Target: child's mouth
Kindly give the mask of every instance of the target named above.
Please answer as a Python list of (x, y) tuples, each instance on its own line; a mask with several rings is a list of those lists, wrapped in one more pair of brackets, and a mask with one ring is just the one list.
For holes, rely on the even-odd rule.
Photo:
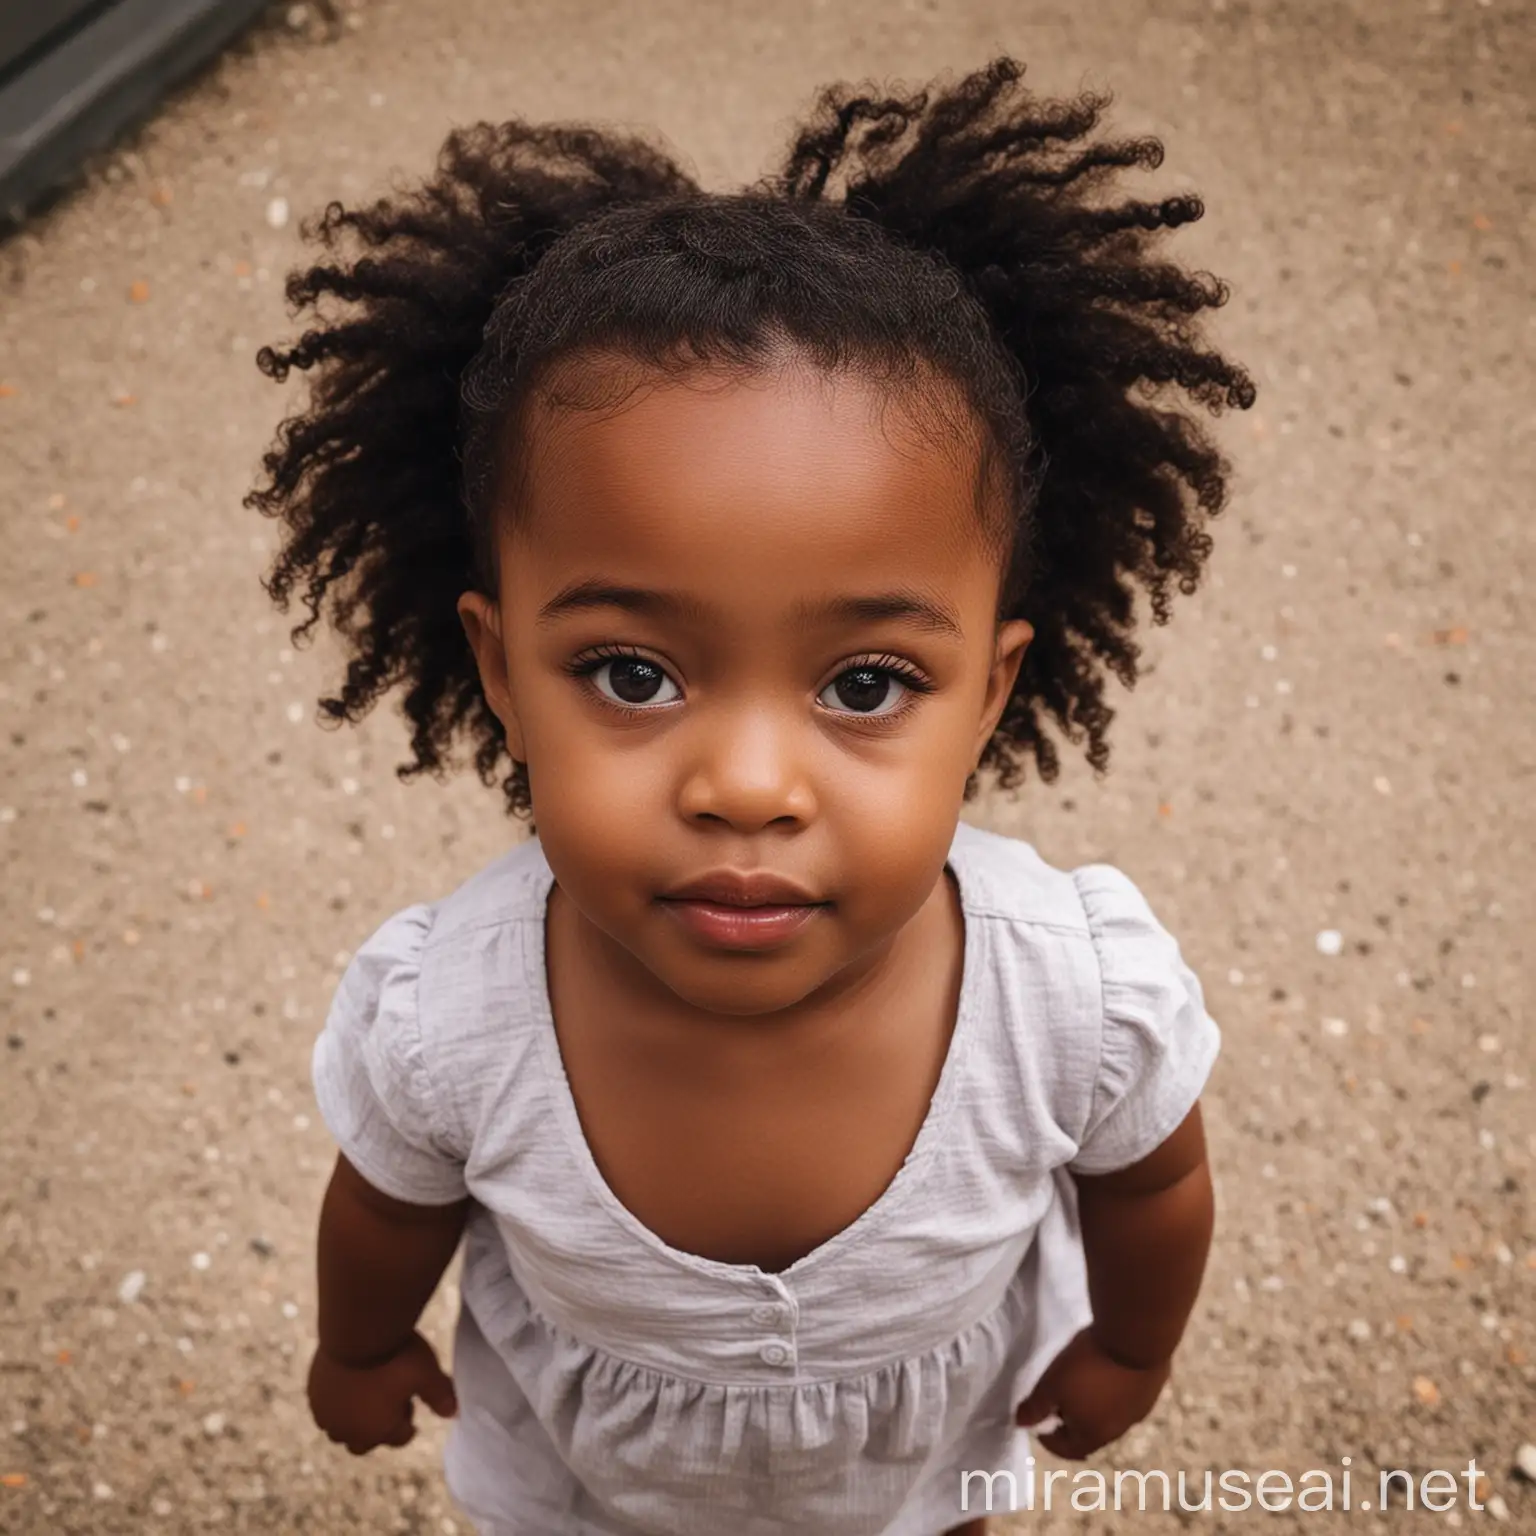
[(745, 906), (700, 899), (662, 898), (661, 905), (694, 936), (715, 947), (743, 950), (767, 949), (779, 946), (795, 935), (826, 907), (827, 903), (768, 904)]
[(691, 933), (710, 946), (742, 950), (769, 949), (785, 943), (829, 905), (798, 884), (770, 872), (721, 869), (693, 879), (661, 896), (661, 905)]

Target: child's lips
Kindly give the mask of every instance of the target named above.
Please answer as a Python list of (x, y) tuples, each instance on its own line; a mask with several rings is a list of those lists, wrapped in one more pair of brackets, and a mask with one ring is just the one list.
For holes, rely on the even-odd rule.
[(712, 947), (739, 950), (762, 950), (780, 946), (796, 935), (828, 905), (817, 902), (767, 903), (755, 905), (728, 904), (703, 898), (662, 898), (662, 906), (693, 935)]
[(661, 905), (694, 936), (710, 947), (738, 950), (766, 950), (785, 944), (829, 905), (806, 887), (784, 875), (771, 871), (721, 868), (699, 875), (672, 888), (660, 897)]
[(749, 908), (812, 905), (820, 904), (818, 897), (801, 884), (784, 875), (764, 870), (740, 870), (721, 868), (697, 876), (662, 893), (662, 900), (695, 901), (726, 907)]

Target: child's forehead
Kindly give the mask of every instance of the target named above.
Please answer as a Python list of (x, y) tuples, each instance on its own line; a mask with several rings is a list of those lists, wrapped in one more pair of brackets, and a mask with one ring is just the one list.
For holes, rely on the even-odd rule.
[(683, 376), (632, 373), (611, 382), (605, 395), (592, 390), (576, 409), (560, 391), (535, 403), (524, 420), (516, 536), (549, 556), (586, 554), (595, 540), (644, 562), (649, 555), (666, 562), (724, 541), (765, 558), (903, 558), (915, 562), (944, 561), (977, 542), (983, 520), (979, 431), (955, 405), (926, 388), (900, 386), (859, 373), (790, 365), (767, 371), (695, 370)]

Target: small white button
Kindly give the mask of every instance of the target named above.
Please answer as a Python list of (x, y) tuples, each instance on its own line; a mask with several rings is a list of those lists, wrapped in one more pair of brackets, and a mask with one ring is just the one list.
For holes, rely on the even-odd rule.
[(766, 1362), (773, 1365), (781, 1365), (789, 1359), (789, 1350), (784, 1344), (777, 1342), (771, 1342), (763, 1345), (759, 1352), (761, 1358)]
[(752, 1308), (751, 1316), (754, 1321), (760, 1323), (768, 1323), (777, 1321), (781, 1315), (779, 1306), (771, 1304), (759, 1304)]

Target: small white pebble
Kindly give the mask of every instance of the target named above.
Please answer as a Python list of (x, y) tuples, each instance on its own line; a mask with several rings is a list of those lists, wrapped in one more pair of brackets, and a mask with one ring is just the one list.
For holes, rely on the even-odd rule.
[(1289, 695), (1293, 692), (1293, 685), (1288, 679), (1277, 679), (1275, 687), (1276, 694)]
[(1244, 973), (1241, 969), (1233, 968), (1228, 971), (1228, 981), (1231, 986), (1239, 986), (1243, 984), (1244, 978)]
[(211, 1258), (208, 1253), (200, 1251), (193, 1254), (191, 1258), (191, 1265), (195, 1270), (202, 1271), (208, 1270), (211, 1264)]
[(340, 786), (344, 794), (349, 796), (354, 795), (358, 792), (359, 784), (357, 780), (353, 778), (347, 777), (341, 780)]
[(286, 198), (279, 196), (271, 199), (267, 205), (266, 214), (266, 221), (271, 228), (278, 231), (287, 225), (289, 217), (289, 206)]
[(4, 824), (14, 822), (17, 816), (17, 812), (15, 808), (11, 806), (0, 806), (0, 824)]
[(169, 1517), (173, 1509), (171, 1502), (161, 1497), (156, 1497), (151, 1504), (151, 1510), (153, 1514), (162, 1519)]
[(1357, 1318), (1348, 1323), (1348, 1333), (1350, 1338), (1357, 1342), (1368, 1342), (1372, 1336), (1372, 1330), (1370, 1325), (1366, 1320)]
[(1506, 1501), (1498, 1494), (1491, 1494), (1485, 1504), (1486, 1511), (1497, 1522), (1506, 1522), (1509, 1517), (1509, 1510)]
[(1476, 978), (1474, 973), (1467, 972), (1463, 974), (1460, 979), (1461, 986), (1465, 989), (1473, 989), (1476, 985)]
[(1479, 1131), (1479, 1143), (1483, 1150), (1493, 1150), (1496, 1145), (1496, 1136), (1492, 1130), (1484, 1128)]
[(1327, 929), (1319, 932), (1316, 936), (1316, 947), (1319, 953), (1326, 956), (1337, 956), (1342, 952), (1343, 944), (1342, 934), (1337, 930)]
[(1485, 1053), (1492, 1054), (1499, 1052), (1501, 1045), (1500, 1039), (1497, 1035), (1486, 1033), (1479, 1036), (1477, 1042), (1479, 1049)]
[(1245, 705), (1247, 708), (1254, 709), (1258, 708), (1260, 703), (1258, 695), (1250, 694), (1245, 697)]
[(309, 14), (307, 4), (295, 4), (290, 6), (286, 14), (286, 23), (289, 28), (296, 31), (303, 29), (307, 23)]
[(380, 826), (380, 837), (386, 840), (390, 840), (394, 838), (395, 834), (395, 827), (391, 824), (386, 823)]
[(174, 786), (177, 792), (185, 794), (191, 790), (192, 786), (192, 781), (189, 776), (181, 775), (175, 778), (174, 782)]
[(163, 653), (168, 649), (169, 643), (168, 637), (159, 631), (152, 635), (150, 642), (151, 649), (158, 653)]
[(194, 1351), (194, 1346), (193, 1341), (189, 1338), (184, 1336), (178, 1338), (176, 1342), (176, 1346), (179, 1352), (185, 1356), (190, 1356)]
[(1321, 1021), (1324, 1032), (1333, 1037), (1342, 1037), (1348, 1033), (1348, 1023), (1341, 1018), (1333, 1017), (1326, 1017)]
[(1297, 567), (1293, 564), (1282, 564), (1281, 571), (1282, 575), (1287, 579), (1294, 578), (1297, 573)]
[(288, 1301), (283, 1303), (280, 1310), (284, 1318), (291, 1320), (297, 1318), (299, 1314), (299, 1308), (293, 1301)]
[(303, 1131), (308, 1129), (310, 1125), (310, 1121), (309, 1116), (302, 1114), (296, 1114), (293, 1118), (293, 1125), (296, 1130)]
[(293, 702), (286, 707), (286, 716), (289, 721), (296, 724), (302, 721), (304, 717), (304, 706), (298, 702)]
[(1407, 1260), (1401, 1255), (1393, 1255), (1389, 1260), (1388, 1266), (1390, 1271), (1396, 1274), (1402, 1274), (1406, 1272), (1407, 1268)]
[(203, 1433), (210, 1438), (215, 1438), (222, 1434), (226, 1423), (224, 1414), (217, 1412), (212, 1412), (205, 1416), (202, 1422)]
[(1273, 1293), (1281, 1291), (1284, 1285), (1283, 1279), (1277, 1275), (1267, 1275), (1260, 1283), (1260, 1289), (1266, 1292)]
[(38, 920), (46, 924), (50, 924), (54, 921), (56, 914), (53, 908), (46, 906), (38, 909), (37, 914)]
[(76, 769), (71, 774), (71, 782), (75, 787), (80, 788), (86, 787), (89, 781), (87, 772), (82, 769)]
[(113, 1498), (113, 1488), (104, 1481), (98, 1481), (93, 1484), (92, 1492), (95, 1499), (104, 1501)]
[(1262, 647), (1260, 653), (1263, 660), (1272, 661), (1276, 659), (1278, 654), (1276, 647), (1271, 644), (1267, 644)]
[(11, 980), (16, 987), (23, 987), (29, 985), (31, 978), (29, 969), (23, 967), (18, 967), (13, 970)]
[(110, 740), (114, 749), (120, 753), (127, 753), (131, 747), (131, 740), (125, 735), (116, 732), (111, 735)]
[(1376, 792), (1384, 796), (1392, 795), (1392, 786), (1390, 780), (1384, 776), (1378, 775), (1373, 780), (1373, 786)]
[(118, 1288), (118, 1299), (125, 1305), (130, 1305), (137, 1301), (143, 1292), (147, 1277), (143, 1270), (134, 1270), (125, 1275)]

